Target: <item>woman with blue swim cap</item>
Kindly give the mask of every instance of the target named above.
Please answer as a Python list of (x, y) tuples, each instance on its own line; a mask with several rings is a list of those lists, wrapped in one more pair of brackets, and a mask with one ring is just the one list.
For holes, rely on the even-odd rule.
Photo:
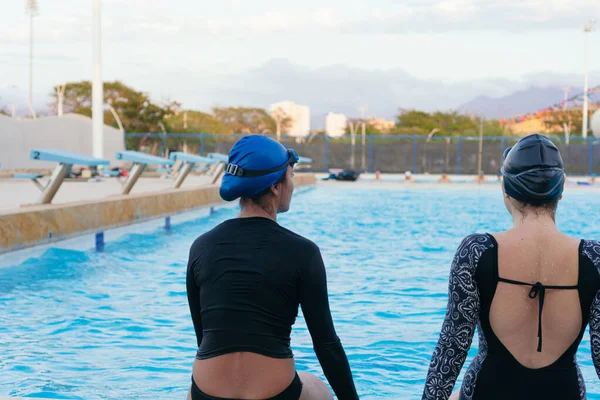
[[(543, 135), (529, 135), (505, 152), (502, 166), (504, 203), (513, 220), (512, 228), (504, 232), (489, 234), (472, 234), (463, 240), (454, 258), (450, 271), (448, 308), (438, 342), (432, 357), (422, 399), (451, 400), (520, 400), (543, 399), (581, 400), (586, 398), (585, 383), (574, 358), (589, 321), (593, 362), (600, 375), (600, 243), (596, 241), (578, 240), (560, 232), (555, 223), (555, 213), (563, 192), (565, 177), (562, 159), (556, 146)], [(452, 390), (466, 358), (476, 326), (479, 333), (478, 353), (464, 376), (462, 388), (451, 397)]]
[(192, 383), (188, 399), (250, 399), (311, 400), (332, 399), (331, 393), (323, 381), (310, 373), (296, 372), (289, 336), (300, 305), (313, 342), (313, 347), (327, 379), (339, 400), (358, 399), (347, 357), (334, 328), (329, 306), (325, 269), (318, 245), (280, 226), (276, 221), (278, 213), (288, 211), (293, 193), (293, 167), (298, 161), (298, 154), (266, 136), (252, 135), (242, 138), (232, 147), (219, 195), (226, 201), (240, 199), (241, 211), (238, 217), (226, 221), (199, 237), (191, 246), (186, 279), (188, 300), (197, 339), (198, 350), (193, 368)]

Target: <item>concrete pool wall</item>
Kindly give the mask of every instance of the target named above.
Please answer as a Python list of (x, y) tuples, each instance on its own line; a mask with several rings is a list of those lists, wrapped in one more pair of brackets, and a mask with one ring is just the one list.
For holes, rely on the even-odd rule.
[[(197, 187), (180, 189), (170, 189), (159, 192), (112, 196), (102, 199), (54, 205), (27, 206), (14, 211), (0, 213), (0, 254), (54, 242), (86, 234), (95, 233), (99, 234), (105, 230), (129, 225), (152, 219), (165, 217), (168, 225), (170, 216), (195, 209), (224, 203), (220, 197), (218, 185), (206, 185)], [(315, 185), (316, 180), (315, 174), (296, 174), (294, 181), (297, 186)]]

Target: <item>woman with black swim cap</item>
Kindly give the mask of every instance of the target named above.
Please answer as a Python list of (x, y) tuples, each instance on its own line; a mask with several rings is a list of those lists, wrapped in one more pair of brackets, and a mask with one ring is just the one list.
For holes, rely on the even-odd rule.
[(238, 217), (224, 222), (198, 238), (191, 247), (187, 272), (187, 295), (198, 344), (189, 399), (249, 399), (312, 400), (331, 399), (332, 395), (325, 383), (312, 374), (301, 372), (297, 373), (290, 344), (290, 333), (300, 305), (313, 342), (313, 347), (329, 383), (340, 400), (358, 399), (347, 357), (334, 328), (329, 306), (325, 269), (318, 245), (282, 227), (276, 222), (277, 214), (289, 210), (293, 189), (293, 167), (298, 161), (298, 154), (266, 136), (252, 135), (240, 139), (232, 148), (220, 190), (221, 197), (228, 202), (240, 198), (241, 211)]
[[(422, 399), (498, 400), (545, 399), (576, 400), (586, 399), (585, 385), (575, 359), (577, 349), (589, 321), (593, 362), (600, 375), (600, 242), (577, 240), (560, 232), (555, 223), (555, 212), (563, 191), (565, 176), (560, 152), (549, 139), (539, 134), (522, 138), (513, 148), (505, 151), (502, 169), (504, 202), (513, 219), (513, 227), (507, 231), (493, 234), (472, 234), (463, 240), (453, 260), (449, 281), (449, 298), (446, 316), (431, 361)], [(477, 355), (466, 372), (460, 391), (451, 396), (454, 385), (467, 355), (476, 325), (479, 333), (479, 347)]]

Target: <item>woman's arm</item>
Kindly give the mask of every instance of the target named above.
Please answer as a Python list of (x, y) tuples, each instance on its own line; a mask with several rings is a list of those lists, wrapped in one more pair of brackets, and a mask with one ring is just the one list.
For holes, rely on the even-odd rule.
[(595, 368), (597, 374), (600, 379), (600, 290), (596, 295), (593, 302), (591, 306), (589, 321), (589, 329), (591, 348), (592, 358)]
[(300, 302), (305, 320), (311, 336), (315, 352), (327, 379), (339, 400), (351, 400), (358, 399), (349, 363), (342, 345), (336, 333), (332, 319), (329, 305), (325, 267), (319, 250), (316, 246), (309, 264), (301, 274), (300, 291)]
[(478, 261), (481, 255), (488, 247), (489, 238), (484, 235), (470, 235), (463, 240), (454, 257), (451, 268), (449, 280), (449, 295), (447, 309), (437, 345), (433, 353), (422, 398), (424, 400), (447, 400), (451, 395), (454, 385), (468, 354), (479, 315), (480, 305), (478, 289), (476, 284), (475, 273)]
[(196, 260), (191, 250), (186, 275), (186, 288), (189, 307), (195, 331), (197, 339), (197, 347), (199, 348), (201, 344), (203, 335), (203, 330), (201, 317), (200, 296), (200, 289), (196, 282)]
[[(600, 379), (600, 291), (598, 291), (592, 303), (589, 316), (589, 332), (590, 336), (592, 359), (598, 376)], [(600, 274), (600, 242), (594, 241), (584, 241), (583, 252), (591, 261), (599, 272)]]

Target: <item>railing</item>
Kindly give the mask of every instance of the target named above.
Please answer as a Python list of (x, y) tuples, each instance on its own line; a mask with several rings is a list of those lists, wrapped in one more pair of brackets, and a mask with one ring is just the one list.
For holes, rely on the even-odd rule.
[[(451, 137), (435, 136), (428, 140), (426, 136), (401, 136), (367, 135), (363, 146), (361, 136), (357, 137), (356, 147), (352, 147), (350, 138), (346, 137), (336, 139), (323, 135), (318, 135), (304, 140), (282, 134), (281, 141), (286, 147), (292, 147), (301, 155), (312, 159), (311, 170), (316, 171), (327, 171), (331, 168), (339, 168), (373, 172), (378, 171), (385, 173), (403, 173), (407, 171), (421, 173), (477, 174), (479, 137), (465, 136), (455, 136)], [(181, 151), (185, 145), (188, 151), (195, 154), (204, 155), (211, 153), (228, 153), (235, 142), (245, 135), (239, 134), (210, 134), (206, 133), (190, 134), (173, 133), (165, 134), (149, 134), (127, 133), (126, 138), (127, 149), (143, 151), (157, 155), (165, 155), (165, 150)], [(575, 137), (571, 138), (568, 145), (562, 137), (550, 137), (560, 150), (568, 175), (582, 175), (600, 173), (600, 139)], [(515, 144), (520, 137), (483, 136), (482, 173), (495, 174), (500, 170), (502, 153), (507, 147)]]

